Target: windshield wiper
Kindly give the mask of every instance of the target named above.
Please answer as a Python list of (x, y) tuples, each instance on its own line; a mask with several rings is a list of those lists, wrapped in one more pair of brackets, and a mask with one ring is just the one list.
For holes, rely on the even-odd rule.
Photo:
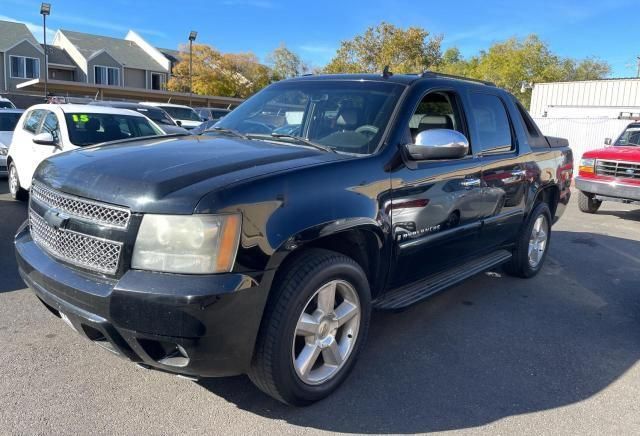
[(333, 153), (337, 152), (332, 148), (324, 145), (318, 144), (301, 137), (289, 134), (273, 133), (270, 136), (273, 138), (279, 139), (277, 138), (291, 139), (301, 144), (315, 148), (323, 151)]
[(212, 132), (212, 131), (221, 133), (225, 133), (245, 139), (250, 139), (248, 136), (241, 133), (235, 130), (221, 127), (213, 127), (204, 130), (203, 133), (206, 132)]

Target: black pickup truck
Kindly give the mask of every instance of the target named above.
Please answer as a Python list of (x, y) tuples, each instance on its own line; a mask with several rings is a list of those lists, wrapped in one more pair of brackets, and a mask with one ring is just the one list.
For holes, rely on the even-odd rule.
[(303, 406), (327, 396), (344, 381), (365, 344), (372, 309), (400, 310), (473, 275), (502, 264), (508, 273), (529, 278), (541, 269), (548, 249), (552, 223), (561, 216), (570, 198), (572, 155), (569, 148), (544, 137), (516, 98), (491, 84), (437, 74), (385, 75), (306, 76), (273, 84), (255, 95), (202, 135), (153, 137), (79, 149), (47, 159), (37, 168), (30, 193), (29, 218), (14, 237), (20, 275), (47, 308), (88, 339), (139, 365), (195, 378), (247, 373), (260, 389), (284, 403)]

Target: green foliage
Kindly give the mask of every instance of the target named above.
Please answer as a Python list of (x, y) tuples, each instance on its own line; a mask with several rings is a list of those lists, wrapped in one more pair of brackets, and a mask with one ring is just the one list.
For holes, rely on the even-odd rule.
[(368, 28), (362, 35), (358, 35), (352, 39), (343, 41), (335, 56), (325, 68), (326, 73), (382, 73), (384, 66), (389, 65), (391, 70), (398, 73), (412, 73), (420, 72), (434, 65), (440, 60), (441, 54), (440, 50), (441, 36), (430, 37), (427, 30), (417, 27), (410, 27), (405, 30), (388, 23), (382, 22), (377, 26)]
[(531, 35), (523, 39), (512, 38), (502, 42), (495, 43), (486, 51), (481, 51), (479, 55), (464, 60), (457, 49), (448, 49), (436, 69), (440, 72), (465, 76), (473, 78), (491, 81), (513, 93), (520, 99), (525, 106), (529, 106), (531, 95), (531, 88), (521, 92), (523, 84), (546, 82), (601, 79), (610, 74), (611, 68), (607, 63), (592, 58), (577, 60), (561, 57), (551, 52), (547, 44), (539, 39), (536, 35)]
[(283, 43), (267, 56), (267, 62), (271, 68), (274, 81), (280, 80), (298, 76), (307, 72), (309, 68), (302, 60), (299, 55), (288, 49)]

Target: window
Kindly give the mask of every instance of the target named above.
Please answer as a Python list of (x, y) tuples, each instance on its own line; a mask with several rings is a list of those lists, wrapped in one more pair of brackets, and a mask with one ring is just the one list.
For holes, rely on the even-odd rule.
[(50, 133), (56, 142), (59, 141), (60, 136), (59, 125), (57, 117), (53, 112), (47, 112), (40, 130), (41, 133), (46, 132)]
[(43, 118), (45, 113), (45, 111), (38, 109), (39, 110), (34, 110), (29, 113), (26, 118), (23, 127), (23, 129), (33, 134), (36, 133)]
[(80, 146), (86, 146), (111, 141), (144, 136), (161, 135), (163, 134), (160, 130), (153, 126), (147, 118), (142, 116), (102, 113), (67, 113), (65, 116), (70, 142), (75, 145)]
[(498, 96), (482, 93), (470, 93), (471, 108), (479, 141), (479, 148), (484, 151), (495, 152), (506, 152), (514, 149), (513, 145), (511, 127), (504, 104)]
[(195, 111), (189, 107), (183, 106), (158, 106), (165, 111), (173, 118), (179, 120), (202, 121), (202, 119)]
[(222, 128), (234, 130), (257, 137), (263, 137), (285, 143), (300, 144), (295, 138), (273, 138), (273, 134), (298, 136), (312, 142), (330, 147), (335, 150), (357, 154), (373, 153), (378, 147), (404, 86), (399, 84), (373, 81), (354, 82), (339, 80), (280, 82), (267, 88), (254, 96), (220, 120), (216, 125)]
[(158, 90), (164, 89), (165, 87), (165, 75), (160, 73), (151, 73), (151, 89)]
[(11, 64), (11, 78), (15, 78), (30, 79), (39, 78), (40, 74), (40, 60), (36, 58), (25, 57), (21, 56), (10, 56)]
[(94, 66), (94, 83), (97, 84), (117, 86), (120, 84), (119, 77), (120, 72), (119, 68), (108, 67), (102, 66)]
[(13, 132), (19, 120), (21, 113), (11, 112), (4, 112), (0, 111), (0, 132), (9, 132), (7, 131)]
[(425, 96), (418, 106), (409, 123), (409, 127), (413, 141), (420, 132), (433, 129), (447, 129), (454, 130), (467, 135), (462, 122), (458, 103), (455, 94), (448, 92), (431, 92)]

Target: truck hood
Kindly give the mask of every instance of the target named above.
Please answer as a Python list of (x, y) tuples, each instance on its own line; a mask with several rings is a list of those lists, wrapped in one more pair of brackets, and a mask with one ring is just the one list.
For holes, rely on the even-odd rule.
[(586, 152), (583, 156), (585, 158), (591, 158), (613, 160), (621, 160), (640, 163), (640, 146), (612, 146), (603, 148)]
[(285, 144), (277, 144), (265, 141), (205, 136), (189, 136), (187, 137), (157, 138), (132, 142), (108, 144), (79, 149), (54, 156), (46, 160), (37, 168), (34, 179), (63, 192), (91, 199), (129, 207), (133, 212), (175, 214), (191, 214), (199, 201), (207, 193), (223, 188), (228, 185), (272, 173), (347, 158), (347, 156)]

